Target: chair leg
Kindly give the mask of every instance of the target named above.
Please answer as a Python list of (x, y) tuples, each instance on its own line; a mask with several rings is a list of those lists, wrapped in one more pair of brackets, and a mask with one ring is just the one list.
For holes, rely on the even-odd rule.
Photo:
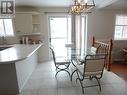
[(66, 71), (69, 75), (70, 78), (70, 74), (69, 71), (65, 70), (62, 71)]
[(57, 76), (57, 74), (61, 71), (57, 71), (55, 75), (56, 78)]
[(74, 74), (77, 70), (74, 70), (71, 75), (70, 79), (72, 82), (72, 78)]
[(84, 94), (84, 90), (83, 83), (82, 82), (84, 78), (82, 79), (80, 79), (78, 72), (77, 70), (77, 74), (78, 78), (76, 79), (76, 83), (78, 79), (79, 80), (82, 90), (83, 95)]
[(89, 79), (92, 80), (92, 76), (90, 76)]
[(83, 84), (81, 79), (77, 78), (76, 81), (79, 80), (82, 90), (83, 95), (84, 93), (84, 89)]
[(99, 79), (95, 76), (94, 78), (97, 80), (99, 87), (99, 88), (101, 92), (101, 87)]

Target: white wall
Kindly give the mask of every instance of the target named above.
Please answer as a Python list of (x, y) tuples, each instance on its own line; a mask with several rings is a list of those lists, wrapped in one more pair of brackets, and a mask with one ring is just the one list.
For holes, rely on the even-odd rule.
[(44, 61), (48, 61), (49, 59), (49, 45), (48, 32), (48, 19), (46, 14), (42, 14), (41, 17), (42, 23), (41, 24), (42, 28), (43, 42), (44, 45), (40, 48), (38, 54), (40, 55), (38, 57), (39, 63)]
[[(91, 41), (89, 42), (88, 42), (88, 46), (91, 45), (92, 40), (92, 36), (96, 36), (94, 37), (99, 40), (102, 40), (106, 41), (104, 40), (114, 39), (114, 34), (115, 18), (116, 14), (127, 14), (127, 10), (98, 10), (94, 11), (90, 14), (88, 16), (88, 41)], [(122, 48), (123, 48), (127, 47), (126, 41), (114, 41), (113, 44), (113, 60), (121, 60), (122, 58)]]

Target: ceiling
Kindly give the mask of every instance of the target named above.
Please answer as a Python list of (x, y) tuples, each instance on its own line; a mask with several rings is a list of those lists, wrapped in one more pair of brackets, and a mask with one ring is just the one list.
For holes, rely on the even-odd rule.
[[(16, 6), (24, 6), (39, 7), (68, 7), (73, 4), (74, 0), (15, 0)], [(127, 9), (127, 0), (95, 0), (95, 3), (98, 8), (115, 9)]]
[(126, 9), (127, 11), (127, 0), (118, 0), (118, 1), (109, 5), (104, 8), (106, 9)]
[(70, 3), (71, 5), (73, 1), (71, 0), (15, 0), (16, 6), (26, 6), (39, 7), (66, 7), (70, 5)]

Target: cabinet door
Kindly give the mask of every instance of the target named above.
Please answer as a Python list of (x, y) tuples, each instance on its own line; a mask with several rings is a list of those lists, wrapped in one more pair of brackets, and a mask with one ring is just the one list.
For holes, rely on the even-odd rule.
[(15, 21), (15, 26), (16, 32), (20, 34), (21, 35), (28, 34), (32, 32), (32, 15), (30, 14), (16, 14)]
[(32, 19), (33, 27), (33, 31), (31, 32), (36, 33), (40, 33), (41, 32), (40, 19), (41, 21), (40, 17), (41, 19), (40, 15), (32, 15)]

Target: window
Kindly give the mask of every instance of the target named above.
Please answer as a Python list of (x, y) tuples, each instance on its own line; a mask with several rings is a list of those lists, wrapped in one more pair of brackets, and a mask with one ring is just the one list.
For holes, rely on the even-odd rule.
[(114, 39), (117, 40), (127, 40), (127, 15), (117, 15), (116, 18), (115, 31)]
[(5, 36), (3, 37), (8, 36), (14, 36), (13, 26), (12, 21), (12, 19), (0, 19), (0, 36)]

